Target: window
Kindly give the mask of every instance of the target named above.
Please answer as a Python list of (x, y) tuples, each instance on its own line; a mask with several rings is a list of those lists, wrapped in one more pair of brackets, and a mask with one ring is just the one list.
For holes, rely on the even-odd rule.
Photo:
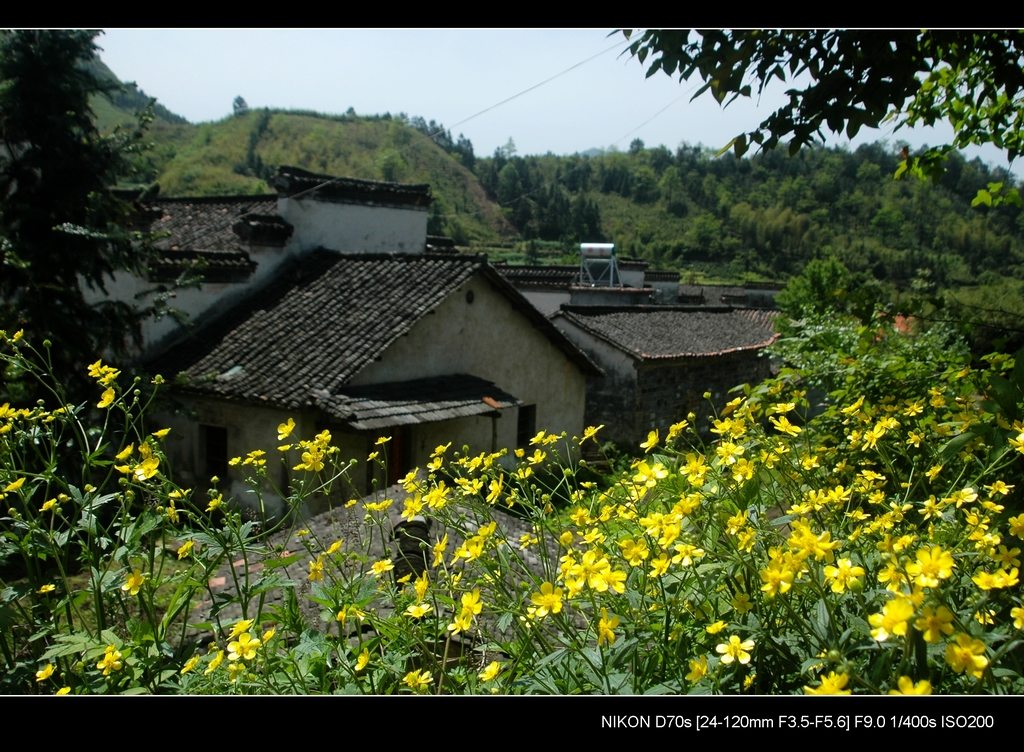
[(517, 422), (517, 435), (516, 446), (520, 448), (525, 448), (536, 433), (536, 405), (523, 405), (519, 407)]
[(227, 475), (228, 464), (227, 431), (226, 427), (200, 425), (200, 444), (199, 448), (200, 454), (198, 466), (205, 475), (204, 481), (214, 476), (224, 481)]
[(412, 445), (411, 432), (408, 426), (402, 426), (391, 429), (392, 440), (387, 444), (387, 456), (388, 470), (387, 485), (394, 485), (412, 469)]

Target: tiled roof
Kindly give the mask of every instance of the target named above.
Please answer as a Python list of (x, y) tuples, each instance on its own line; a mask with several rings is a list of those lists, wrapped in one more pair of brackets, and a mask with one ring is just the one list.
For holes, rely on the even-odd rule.
[(746, 318), (758, 325), (770, 330), (774, 330), (774, 322), (779, 315), (779, 311), (770, 309), (745, 308), (735, 310), (737, 314)]
[(645, 273), (645, 282), (648, 283), (655, 281), (670, 282), (678, 282), (679, 276), (679, 271), (657, 270), (647, 270)]
[(605, 309), (585, 307), (563, 307), (561, 315), (575, 325), (640, 360), (649, 360), (712, 356), (732, 352), (762, 348), (773, 342), (776, 337), (767, 318), (750, 312), (727, 308), (686, 309), (661, 306), (644, 306), (627, 309)]
[[(318, 251), (289, 266), (275, 281), (151, 362), (150, 369), (168, 375), (180, 373), (187, 389), (252, 403), (283, 407), (318, 406), (331, 411), (341, 411), (343, 402), (332, 402), (332, 397), (352, 396), (345, 383), (476, 273), (483, 274), (528, 320), (586, 374), (602, 373), (589, 359), (485, 262), (483, 257), (454, 254), (430, 255), (355, 255)], [(507, 395), (493, 395), (497, 401), (512, 399)]]
[(277, 197), (265, 195), (249, 196), (198, 198), (179, 198), (159, 199), (149, 204), (156, 218), (148, 228), (151, 232), (169, 235), (158, 240), (156, 246), (161, 249), (180, 250), (242, 250), (243, 246), (233, 227), (243, 214), (275, 215), (277, 211)]
[(565, 288), (578, 281), (579, 273), (579, 267), (566, 265), (514, 265), (498, 263), (494, 267), (500, 274), (517, 287), (545, 287), (550, 286)]
[(386, 255), (343, 255), (317, 251), (282, 273), (275, 282), (200, 331), (153, 363), (154, 369), (166, 373), (181, 372), (188, 388), (241, 400), (290, 408), (313, 404), (315, 393), (339, 394), (342, 385), (485, 265), (482, 259), (470, 256)]
[(341, 394), (329, 395), (316, 395), (316, 405), (329, 414), (358, 430), (369, 430), (409, 424), (432, 422), (487, 413), (521, 404), (520, 400), (506, 393), (491, 382), (474, 376), (460, 374), (450, 376), (432, 377), (392, 383), (344, 387)]
[[(494, 267), (517, 287), (542, 286), (550, 286), (565, 287), (579, 283), (579, 265), (518, 265), (499, 263)], [(617, 264), (619, 271), (644, 271), (645, 283), (653, 281), (678, 281), (679, 272), (674, 271), (654, 270), (648, 269), (648, 262), (640, 260), (625, 260), (619, 259)]]
[(194, 273), (202, 277), (203, 281), (214, 282), (240, 281), (249, 277), (256, 265), (245, 251), (203, 251), (158, 249), (156, 256), (149, 264), (149, 278), (154, 281), (167, 281), (176, 279), (183, 273)]
[(404, 184), (339, 177), (314, 173), (292, 166), (281, 166), (269, 183), (283, 196), (305, 195), (314, 196), (319, 200), (363, 203), (396, 206), (428, 207), (432, 201), (429, 184)]

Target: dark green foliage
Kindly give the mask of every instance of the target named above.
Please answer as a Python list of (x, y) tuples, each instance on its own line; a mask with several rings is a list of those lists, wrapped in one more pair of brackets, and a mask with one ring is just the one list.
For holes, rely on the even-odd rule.
[(137, 319), (130, 306), (113, 302), (91, 305), (85, 301), (83, 290), (103, 290), (116, 270), (138, 268), (142, 260), (127, 229), (130, 207), (111, 191), (128, 166), (126, 161), (138, 134), (118, 132), (108, 138), (98, 134), (89, 105), (90, 97), (108, 90), (88, 64), (93, 59), (95, 31), (9, 31), (0, 33), (0, 195), (4, 196), (0, 209), (0, 328), (12, 332), (21, 328), (37, 343), (47, 338), (62, 345), (54, 350), (53, 370), (67, 380), (84, 379), (86, 365), (100, 353), (121, 353), (137, 333)]
[[(809, 259), (834, 256), (855, 274), (871, 277), (890, 290), (908, 289), (925, 269), (939, 288), (960, 284), (991, 268), (1023, 276), (1020, 208), (1008, 204), (978, 210), (970, 205), (978, 186), (997, 180), (994, 172), (978, 160), (968, 161), (955, 152), (948, 160), (948, 172), (935, 184), (892, 180), (899, 161), (899, 150), (875, 143), (850, 152), (839, 149), (809, 148), (792, 157), (769, 151), (750, 158), (718, 157), (700, 147), (681, 146), (674, 156), (663, 147), (606, 153), (595, 157), (513, 156), (502, 154), (477, 161), (477, 174), (488, 195), (498, 202), (523, 237), (595, 239), (595, 228), (603, 239), (664, 266), (689, 271), (702, 264), (717, 266), (721, 273), (752, 279), (783, 280), (799, 273)], [(565, 210), (567, 197), (572, 207), (587, 207), (587, 219)]]
[[(948, 30), (680, 30), (622, 31), (631, 42), (629, 51), (648, 67), (648, 77), (660, 70), (685, 82), (695, 76), (703, 82), (693, 98), (709, 91), (723, 107), (739, 97), (759, 96), (775, 79), (788, 85), (787, 101), (752, 130), (737, 136), (728, 145), (741, 157), (753, 143), (768, 151), (787, 139), (789, 154), (821, 141), (825, 130), (852, 138), (864, 127), (880, 127), (884, 122), (899, 127), (948, 123), (954, 134), (950, 143), (928, 148), (913, 156), (905, 152), (895, 175), (940, 176), (945, 158), (956, 149), (989, 143), (1005, 151), (1010, 162), (1024, 151), (1024, 32), (1017, 30), (952, 31)], [(1006, 201), (1021, 205), (1020, 191), (997, 181), (976, 194), (975, 203), (993, 206)]]
[(792, 278), (775, 300), (779, 308), (793, 318), (798, 318), (808, 313), (823, 314), (831, 310), (851, 312), (863, 319), (870, 317), (879, 301), (878, 283), (864, 274), (854, 276), (840, 261), (833, 258), (811, 260), (796, 277)]

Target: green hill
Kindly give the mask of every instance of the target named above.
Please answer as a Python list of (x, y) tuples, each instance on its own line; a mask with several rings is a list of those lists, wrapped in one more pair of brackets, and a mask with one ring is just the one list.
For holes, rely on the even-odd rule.
[[(156, 103), (146, 137), (151, 147), (137, 159), (136, 184), (159, 183), (161, 196), (231, 195), (270, 192), (267, 179), (284, 163), (313, 171), (356, 178), (430, 184), (434, 198), (428, 232), (450, 236), (459, 244), (499, 242), (517, 234), (500, 209), (487, 197), (477, 178), (460, 162), (466, 152), (473, 154), (467, 140), (456, 145), (444, 131), (432, 140), (424, 131), (435, 132), (418, 118), (384, 116), (358, 117), (354, 113), (338, 116), (279, 110), (249, 110), (216, 122), (193, 124)], [(104, 63), (95, 61), (96, 73), (116, 87), (109, 97), (97, 96), (91, 104), (99, 127), (104, 132), (137, 125), (137, 113), (150, 105), (150, 98), (134, 84), (122, 84)]]
[[(462, 165), (450, 137), (442, 133), (437, 143), (402, 116), (358, 117), (353, 114), (338, 116), (276, 110), (252, 110), (212, 123), (191, 124), (158, 104), (153, 107), (154, 118), (145, 136), (151, 148), (138, 157), (136, 183), (160, 183), (161, 196), (203, 196), (269, 193), (268, 179), (280, 165), (288, 164), (317, 172), (376, 180), (429, 183), (434, 197), (428, 232), (452, 237), (459, 244), (494, 243), (514, 236), (516, 231), (493, 201), (488, 199), (475, 175)], [(122, 86), (109, 97), (96, 96), (91, 103), (98, 127), (105, 132), (137, 124), (137, 114), (150, 104), (150, 97), (133, 84), (121, 84), (111, 70), (97, 60), (95, 69), (102, 79)], [(453, 148), (447, 152), (441, 145), (445, 143)]]
[(449, 235), (460, 243), (492, 241), (514, 233), (500, 211), (488, 198), (474, 175), (428, 137), (397, 118), (330, 117), (316, 114), (265, 110), (254, 110), (216, 122), (192, 126), (188, 137), (174, 144), (161, 140), (161, 136), (177, 137), (172, 133), (155, 133), (158, 151), (171, 151), (166, 159), (155, 158), (151, 178), (160, 183), (162, 196), (260, 193), (270, 190), (266, 181), (281, 164), (289, 164), (322, 173), (368, 179), (430, 184), (435, 200), (431, 210), (430, 232)]

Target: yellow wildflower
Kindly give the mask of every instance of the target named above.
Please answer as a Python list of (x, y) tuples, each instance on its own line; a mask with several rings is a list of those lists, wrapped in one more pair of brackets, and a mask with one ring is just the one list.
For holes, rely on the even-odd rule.
[(938, 546), (933, 546), (927, 549), (921, 549), (916, 552), (916, 561), (907, 565), (906, 570), (917, 586), (924, 588), (933, 588), (938, 586), (940, 580), (949, 578), (955, 566), (952, 555)]
[(795, 437), (801, 432), (801, 428), (790, 423), (788, 419), (783, 415), (777, 418), (773, 417), (768, 419), (779, 432)]
[(190, 672), (199, 664), (200, 658), (198, 655), (193, 656), (185, 663), (180, 671), (181, 676)]
[(308, 576), (308, 581), (313, 582), (319, 582), (323, 581), (325, 574), (325, 560), (323, 555), (319, 555), (315, 560), (308, 561), (308, 567), (309, 571)]
[(355, 672), (358, 673), (365, 669), (369, 662), (370, 657), (368, 649), (364, 648), (358, 656), (354, 668)]
[(943, 634), (952, 634), (953, 630), (952, 622), (954, 617), (951, 611), (945, 605), (940, 605), (937, 609), (927, 606), (923, 609), (921, 615), (914, 623), (915, 628), (922, 634), (926, 642), (931, 643), (938, 642)]
[(1024, 629), (1024, 604), (1012, 608), (1011, 613), (1013, 620), (1014, 627), (1019, 630)]
[(684, 678), (688, 681), (694, 683), (701, 680), (707, 674), (708, 668), (707, 657), (703, 656), (699, 658), (689, 660), (689, 671)]
[(606, 644), (609, 645), (613, 644), (616, 638), (614, 630), (619, 624), (621, 619), (617, 616), (608, 617), (608, 613), (606, 608), (602, 608), (597, 630), (598, 636), (597, 642), (598, 646)]
[(646, 451), (644, 452), (649, 452), (657, 446), (659, 442), (659, 434), (657, 429), (649, 431), (646, 441), (640, 443), (640, 447)]
[(852, 693), (851, 690), (845, 689), (849, 679), (848, 675), (844, 673), (837, 674), (831, 671), (827, 676), (822, 677), (818, 687), (813, 687), (805, 686), (804, 689), (805, 694), (812, 695), (848, 695)]
[(228, 638), (229, 640), (233, 640), (249, 630), (255, 621), (254, 619), (243, 619), (234, 624)]
[(534, 605), (530, 611), (530, 615), (541, 619), (549, 614), (558, 614), (562, 609), (562, 598), (563, 592), (561, 588), (557, 588), (550, 582), (543, 582), (539, 591), (531, 595), (531, 601)]
[(931, 684), (927, 679), (923, 679), (915, 683), (912, 678), (905, 676), (901, 676), (898, 680), (898, 689), (890, 689), (888, 695), (929, 695), (933, 692)]
[(990, 590), (1011, 587), (1019, 583), (1018, 572), (1018, 568), (1014, 567), (1008, 571), (1004, 568), (992, 573), (979, 571), (972, 579), (981, 590)]
[(431, 673), (425, 670), (412, 670), (404, 676), (403, 681), (408, 687), (414, 691), (424, 691), (433, 681)]
[(134, 569), (126, 578), (125, 582), (121, 585), (121, 590), (126, 592), (132, 596), (137, 596), (141, 588), (145, 581), (146, 577), (139, 569)]
[(975, 639), (964, 633), (960, 633), (955, 636), (955, 641), (947, 644), (945, 656), (946, 661), (957, 673), (965, 673), (977, 679), (981, 679), (988, 664), (988, 658), (984, 655), (986, 647), (982, 641)]
[(97, 408), (107, 408), (111, 406), (116, 399), (116, 395), (115, 391), (112, 387), (108, 387), (103, 393), (100, 400), (97, 404)]
[(96, 664), (96, 668), (102, 671), (104, 676), (108, 676), (113, 672), (121, 670), (122, 666), (122, 653), (116, 649), (115, 645), (108, 645), (105, 649), (104, 657)]
[(290, 416), (287, 421), (278, 425), (277, 428), (277, 440), (282, 441), (292, 434), (296, 425), (295, 420)]
[(239, 635), (237, 640), (229, 642), (228, 647), (228, 661), (248, 660), (252, 660), (255, 656), (258, 649), (262, 643), (260, 639), (254, 637), (248, 632), (244, 632)]
[(38, 682), (42, 682), (50, 678), (53, 674), (56, 668), (55, 664), (49, 663), (35, 673), (37, 683)]
[(831, 591), (838, 593), (844, 592), (849, 588), (854, 590), (860, 583), (860, 578), (865, 572), (864, 568), (853, 564), (849, 558), (841, 558), (836, 561), (836, 566), (826, 566), (824, 570), (826, 578), (831, 581)]
[(902, 636), (906, 635), (909, 619), (914, 615), (914, 607), (912, 601), (903, 597), (897, 597), (885, 604), (881, 613), (869, 615), (869, 622), (872, 627), (871, 632), (872, 638), (879, 642), (884, 642), (891, 636)]
[(223, 662), (225, 655), (225, 651), (219, 649), (216, 654), (209, 664), (204, 672), (204, 675), (208, 675), (214, 672)]
[(754, 649), (754, 640), (741, 640), (739, 636), (735, 635), (731, 635), (726, 643), (722, 643), (716, 646), (716, 650), (721, 656), (721, 663), (729, 665), (735, 661), (741, 664), (747, 664), (751, 659), (750, 651)]
[(484, 682), (493, 681), (501, 671), (502, 665), (499, 661), (492, 661), (478, 674), (478, 678)]
[(418, 619), (421, 618), (430, 612), (433, 608), (431, 604), (427, 603), (419, 603), (417, 604), (411, 604), (406, 608), (404, 613), (414, 619)]

